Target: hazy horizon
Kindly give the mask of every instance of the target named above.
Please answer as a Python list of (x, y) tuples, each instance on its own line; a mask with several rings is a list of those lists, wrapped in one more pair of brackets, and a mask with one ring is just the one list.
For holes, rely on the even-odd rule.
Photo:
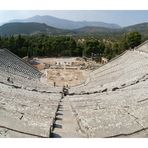
[(65, 19), (75, 21), (97, 21), (101, 22), (117, 24), (121, 26), (122, 27), (136, 24), (146, 22), (148, 22), (148, 11), (146, 10), (54, 10), (56, 11), (52, 10), (0, 10), (0, 24), (9, 22), (10, 21), (14, 19), (24, 19), (38, 15), (42, 16), (44, 15), (48, 15), (62, 19)]

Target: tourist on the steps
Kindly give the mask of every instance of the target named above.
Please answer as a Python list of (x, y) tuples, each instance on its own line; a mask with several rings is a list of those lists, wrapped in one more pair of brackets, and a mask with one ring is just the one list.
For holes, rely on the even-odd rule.
[(67, 89), (69, 89), (68, 83), (66, 86)]
[(56, 86), (56, 82), (54, 82), (54, 88)]
[(63, 92), (64, 96), (65, 96), (69, 94), (68, 87), (67, 89), (64, 85), (63, 87)]
[(61, 97), (63, 100), (64, 96), (63, 92), (61, 92), (61, 93)]
[(65, 87), (65, 86), (64, 84), (62, 91), (64, 91)]

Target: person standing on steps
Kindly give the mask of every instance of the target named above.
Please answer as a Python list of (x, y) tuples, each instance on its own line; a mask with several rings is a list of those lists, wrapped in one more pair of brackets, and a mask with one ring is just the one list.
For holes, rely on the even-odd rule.
[(54, 88), (56, 86), (56, 82), (54, 82)]
[(61, 98), (64, 98), (64, 92), (65, 86), (63, 86), (61, 96)]
[(68, 87), (67, 89), (64, 85), (63, 87), (63, 91), (62, 91), (64, 95), (65, 96), (69, 94)]
[(69, 89), (68, 83), (66, 86), (67, 89)]
[(63, 100), (64, 97), (63, 90), (61, 93), (61, 97)]
[(63, 92), (65, 88), (65, 84), (62, 89)]

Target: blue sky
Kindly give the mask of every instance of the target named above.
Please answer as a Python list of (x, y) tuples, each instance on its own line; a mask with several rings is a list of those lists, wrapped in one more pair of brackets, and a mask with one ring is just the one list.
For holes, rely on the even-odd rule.
[(16, 19), (22, 19), (30, 17), (37, 15), (49, 15), (54, 16), (60, 18), (72, 20), (77, 21), (85, 21), (83, 20), (90, 21), (100, 21), (108, 23), (114, 23), (118, 24), (122, 26), (126, 26), (144, 22), (148, 22), (148, 11), (146, 10), (118, 10), (112, 10), (108, 11), (104, 10), (66, 10), (58, 10), (54, 11), (48, 10), (35, 10), (31, 11), (25, 10), (16, 10), (14, 11), (0, 10), (0, 23), (8, 22), (9, 20)]

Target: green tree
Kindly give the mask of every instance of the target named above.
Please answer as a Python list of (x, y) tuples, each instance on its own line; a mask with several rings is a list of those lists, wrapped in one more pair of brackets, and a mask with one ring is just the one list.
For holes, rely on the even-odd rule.
[(91, 40), (87, 40), (86, 43), (86, 55), (89, 57), (93, 54), (91, 53), (95, 54), (99, 55), (99, 56), (104, 53), (104, 51), (105, 47), (103, 43), (95, 39), (89, 39)]
[(129, 34), (128, 32), (126, 39), (127, 39), (127, 43), (129, 47), (129, 48), (133, 48), (137, 46), (141, 43), (141, 34), (138, 32), (130, 32)]

